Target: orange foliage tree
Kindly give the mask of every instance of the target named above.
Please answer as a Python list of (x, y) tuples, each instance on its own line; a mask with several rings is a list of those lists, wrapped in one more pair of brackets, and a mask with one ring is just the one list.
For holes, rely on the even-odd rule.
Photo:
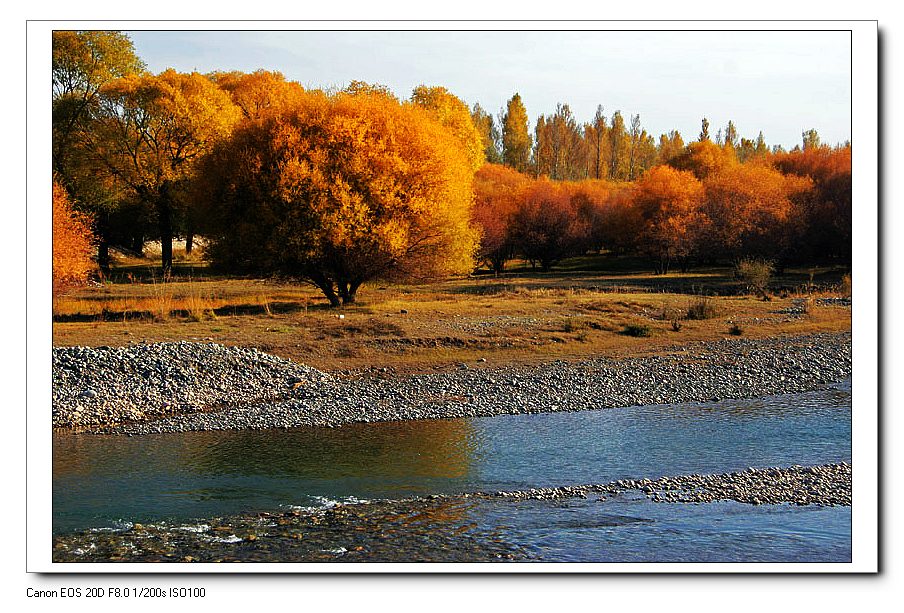
[(529, 183), (518, 195), (518, 206), (511, 218), (510, 230), (512, 239), (519, 252), (533, 265), (539, 264), (543, 270), (549, 270), (551, 266), (563, 258), (583, 252), (586, 248), (590, 228), (589, 221), (578, 214), (577, 204), (572, 198), (573, 184), (554, 182), (544, 177)]
[(290, 103), (293, 98), (304, 93), (304, 88), (296, 82), (286, 80), (282, 73), (263, 70), (258, 70), (252, 73), (232, 72), (215, 72), (208, 77), (221, 88), (230, 94), (234, 103), (241, 111), (244, 117), (250, 119), (257, 118), (266, 110), (279, 107)]
[(276, 112), (264, 113), (259, 119), (246, 121), (205, 159), (197, 178), (203, 185), (196, 193), (205, 194), (206, 233), (211, 241), (208, 252), (214, 263), (235, 270), (282, 274), (306, 280), (319, 288), (333, 306), (355, 302), (357, 289), (370, 279), (391, 277), (420, 278), (471, 271), (479, 232), (471, 226), (473, 166), (459, 139), (417, 104), (403, 103), (370, 87), (342, 93), (331, 96), (315, 92), (300, 96)]
[(800, 151), (776, 154), (770, 159), (773, 166), (785, 174), (810, 178), (815, 184), (810, 196), (799, 203), (798, 214), (805, 228), (800, 238), (796, 258), (809, 260), (832, 258), (848, 262), (851, 258), (852, 206), (851, 146), (848, 144), (840, 147), (832, 148), (826, 146), (808, 147)]
[(52, 271), (53, 291), (55, 295), (71, 286), (84, 283), (96, 266), (92, 258), (93, 248), (90, 218), (74, 210), (64, 189), (54, 181), (52, 193)]
[(753, 255), (774, 258), (783, 257), (793, 235), (792, 215), (795, 201), (806, 196), (813, 184), (809, 178), (790, 175), (786, 176), (765, 164), (749, 163), (730, 166), (707, 178), (705, 182), (706, 196), (703, 210), (711, 222), (707, 236), (706, 254), (711, 257), (736, 257)]
[(662, 165), (649, 169), (637, 183), (634, 195), (634, 204), (644, 224), (639, 240), (640, 249), (658, 259), (658, 273), (667, 273), (671, 262), (676, 259), (682, 263), (682, 267), (686, 270), (690, 258), (696, 250), (701, 235), (705, 233), (708, 225), (708, 219), (701, 209), (704, 195), (704, 186), (691, 172), (678, 170)]
[(497, 275), (504, 270), (506, 262), (514, 256), (514, 246), (510, 231), (511, 219), (518, 206), (518, 192), (532, 181), (529, 177), (507, 167), (496, 164), (486, 164), (479, 169), (474, 179), (475, 203), (472, 216), (475, 223), (481, 230), (481, 237), (477, 260), (487, 263)]

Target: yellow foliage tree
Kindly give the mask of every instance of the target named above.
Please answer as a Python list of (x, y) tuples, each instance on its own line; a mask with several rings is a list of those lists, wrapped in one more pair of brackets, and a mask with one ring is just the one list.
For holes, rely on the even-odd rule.
[(54, 181), (52, 196), (53, 213), (52, 218), (52, 270), (53, 290), (54, 296), (71, 286), (84, 283), (96, 266), (91, 257), (93, 250), (90, 220), (86, 215), (76, 212), (72, 207), (65, 190)]
[(422, 108), (371, 90), (335, 94), (307, 93), (279, 111), (245, 123), (206, 159), (198, 176), (202, 186), (196, 192), (206, 195), (205, 217), (208, 221), (209, 253), (215, 264), (234, 270), (284, 274), (303, 279), (319, 287), (333, 306), (354, 303), (359, 286), (376, 277), (426, 278), (444, 274), (465, 273), (472, 269), (478, 234), (471, 224), (473, 166), (456, 137)]
[(289, 103), (294, 98), (304, 93), (304, 89), (298, 82), (287, 81), (281, 73), (263, 70), (258, 70), (252, 73), (232, 72), (216, 72), (209, 75), (210, 79), (231, 95), (233, 101), (241, 110), (244, 117), (251, 119), (258, 117), (267, 110), (277, 108)]
[(186, 181), (191, 177), (196, 161), (218, 141), (230, 133), (241, 113), (227, 94), (206, 77), (198, 73), (184, 74), (170, 69), (158, 75), (130, 75), (107, 84), (101, 89), (102, 109), (91, 133), (93, 151), (101, 167), (128, 189), (135, 198), (150, 207), (156, 219), (162, 250), (162, 265), (165, 273), (172, 267), (172, 245), (181, 192)]
[(437, 121), (451, 132), (463, 148), (470, 163), (473, 171), (477, 171), (485, 162), (484, 144), (483, 139), (479, 131), (475, 126), (470, 112), (466, 104), (443, 87), (429, 87), (422, 85), (414, 89), (411, 99), (413, 103), (426, 109), (433, 117)]

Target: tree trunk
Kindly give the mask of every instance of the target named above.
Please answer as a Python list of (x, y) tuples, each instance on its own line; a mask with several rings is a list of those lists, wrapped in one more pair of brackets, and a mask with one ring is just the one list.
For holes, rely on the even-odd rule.
[(331, 307), (335, 308), (341, 306), (340, 300), (333, 286), (333, 283), (322, 274), (320, 273), (313, 273), (308, 277), (312, 283), (320, 289), (328, 300)]
[(356, 293), (361, 283), (359, 282), (351, 282), (347, 283), (343, 282), (339, 284), (340, 294), (342, 300), (342, 304), (345, 305), (354, 304), (356, 300)]
[(111, 265), (109, 251), (110, 242), (109, 233), (109, 221), (107, 213), (101, 212), (97, 217), (96, 229), (98, 238), (97, 249), (97, 262), (99, 267), (103, 273), (109, 273)]
[(186, 255), (190, 255), (192, 253), (193, 245), (193, 235), (194, 237), (193, 231), (189, 230), (186, 235), (185, 244), (185, 251)]
[(133, 251), (139, 255), (143, 253), (144, 245), (144, 236), (136, 235), (131, 238), (130, 247)]
[(173, 259), (173, 239), (172, 212), (170, 204), (164, 195), (161, 199), (158, 205), (158, 226), (161, 243), (162, 272), (166, 278), (171, 274)]
[(102, 236), (100, 236), (97, 246), (97, 259), (99, 267), (106, 275), (110, 270), (109, 242)]

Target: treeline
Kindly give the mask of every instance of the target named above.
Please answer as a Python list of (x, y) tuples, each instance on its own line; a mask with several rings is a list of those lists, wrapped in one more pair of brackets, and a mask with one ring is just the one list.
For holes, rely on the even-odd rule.
[[(539, 116), (531, 130), (525, 106), (520, 96), (516, 92), (494, 119), (476, 102), (471, 109), (472, 120), (480, 133), (487, 163), (504, 165), (535, 177), (546, 176), (553, 180), (573, 181), (587, 179), (618, 181), (634, 181), (652, 166), (666, 164), (684, 150), (685, 140), (676, 129), (656, 138), (644, 129), (639, 115), (630, 115), (627, 120), (618, 109), (607, 118), (603, 106), (599, 105), (591, 122), (581, 123), (575, 118), (568, 104), (560, 103), (552, 114)], [(743, 138), (732, 120), (711, 136), (709, 121), (704, 117), (697, 141), (711, 141), (733, 151), (737, 160), (742, 163), (773, 153), (785, 153), (779, 144), (769, 148), (761, 131), (755, 138)], [(795, 147), (793, 151), (820, 146), (818, 133), (813, 129), (803, 132), (803, 144)]]
[(402, 100), (383, 87), (355, 81), (340, 91), (307, 90), (275, 71), (149, 74), (127, 37), (119, 32), (55, 32), (53, 36), (53, 176), (77, 212), (90, 216), (100, 268), (108, 266), (111, 245), (141, 251), (148, 240), (161, 241), (163, 272), (172, 267), (174, 238), (182, 237), (189, 252), (197, 234), (210, 241), (206, 256), (226, 271), (289, 274), (315, 283), (333, 304), (353, 302), (358, 286), (374, 277), (419, 277), (468, 271), (481, 259), (500, 271), (512, 257), (523, 257), (547, 269), (565, 256), (593, 251), (643, 254), (657, 261), (659, 269), (754, 254), (782, 261), (825, 259), (850, 261), (850, 144), (826, 148), (813, 130), (805, 133), (803, 146), (789, 152), (768, 148), (761, 134), (754, 140), (740, 138), (732, 122), (711, 139), (706, 119), (696, 140), (686, 145), (676, 130), (655, 139), (642, 128), (639, 116), (605, 115), (600, 107), (590, 123), (578, 123), (565, 103), (537, 119), (532, 135), (524, 105), (516, 93), (497, 118), (466, 104), (444, 88), (420, 86)]
[(546, 270), (563, 258), (600, 250), (649, 257), (661, 273), (676, 265), (685, 270), (694, 263), (728, 262), (743, 257), (762, 257), (781, 265), (797, 262), (828, 261), (851, 262), (851, 146), (833, 147), (814, 145), (788, 152), (767, 152), (742, 163), (733, 147), (701, 139), (681, 148), (666, 163), (650, 167), (634, 183), (604, 180), (552, 181), (546, 175), (536, 178), (502, 165), (485, 165), (475, 176), (476, 203), (473, 216), (484, 232), (478, 257), (490, 268), (500, 273), (508, 261), (518, 256)]

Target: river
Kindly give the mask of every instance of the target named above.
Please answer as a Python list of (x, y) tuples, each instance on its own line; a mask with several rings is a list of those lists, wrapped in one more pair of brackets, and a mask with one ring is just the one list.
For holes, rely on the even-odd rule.
[[(849, 380), (815, 392), (755, 399), (481, 418), (356, 424), (336, 428), (178, 433), (131, 437), (55, 434), (53, 442), (53, 531), (59, 535), (87, 529), (119, 529), (140, 522), (201, 522), (210, 517), (298, 507), (330, 506), (333, 502), (402, 498), (425, 494), (524, 489), (696, 473), (722, 473), (754, 467), (824, 464), (851, 460), (851, 388)], [(628, 492), (601, 503), (591, 498), (550, 501), (473, 501), (462, 511), (470, 524), (500, 533), (532, 559), (547, 561), (849, 562), (851, 557), (851, 508), (778, 505), (753, 506), (729, 501), (701, 504), (663, 504)]]

